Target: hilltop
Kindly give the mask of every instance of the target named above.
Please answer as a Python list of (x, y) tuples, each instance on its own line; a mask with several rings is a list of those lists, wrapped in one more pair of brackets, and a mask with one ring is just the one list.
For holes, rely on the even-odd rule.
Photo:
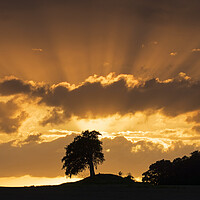
[(77, 185), (106, 185), (113, 184), (115, 185), (119, 184), (123, 185), (124, 184), (126, 185), (135, 184), (135, 181), (126, 177), (122, 177), (117, 175), (111, 174), (98, 174), (93, 177), (88, 177), (76, 182), (72, 183), (66, 183), (59, 185), (62, 186), (66, 186), (70, 184)]

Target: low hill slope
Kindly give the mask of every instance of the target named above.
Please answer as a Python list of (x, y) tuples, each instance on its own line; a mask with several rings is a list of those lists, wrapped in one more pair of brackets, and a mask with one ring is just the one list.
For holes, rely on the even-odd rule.
[[(135, 181), (129, 178), (123, 178), (123, 177), (111, 174), (98, 174), (93, 177), (88, 177), (82, 180), (72, 183), (73, 184), (83, 185), (88, 184), (88, 185), (93, 184), (91, 185), (98, 184), (134, 184), (135, 182)], [(66, 185), (67, 183), (66, 184), (62, 184), (62, 185)]]

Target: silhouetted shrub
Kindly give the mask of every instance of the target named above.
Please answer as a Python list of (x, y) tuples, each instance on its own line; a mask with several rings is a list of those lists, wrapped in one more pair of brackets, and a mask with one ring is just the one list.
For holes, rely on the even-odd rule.
[(120, 176), (122, 176), (123, 173), (121, 172), (123, 171), (119, 171), (118, 174)]

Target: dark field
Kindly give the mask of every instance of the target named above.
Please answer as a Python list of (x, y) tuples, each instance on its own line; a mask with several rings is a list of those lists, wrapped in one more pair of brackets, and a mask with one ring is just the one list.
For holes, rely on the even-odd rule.
[(200, 199), (200, 186), (189, 186), (153, 187), (134, 186), (116, 185), (84, 185), (80, 186), (74, 185), (75, 186), (69, 185), (70, 186), (61, 187), (57, 186), (51, 187), (40, 187), (18, 188), (0, 188), (0, 199), (4, 200), (9, 199), (37, 199), (35, 200), (43, 199), (41, 200), (50, 199), (71, 199), (75, 200), (84, 199), (115, 199), (113, 200), (122, 199), (155, 200), (159, 199), (160, 200), (189, 200), (193, 199), (198, 200)]
[(23, 199), (30, 200), (34, 199), (39, 200), (52, 199), (63, 200), (61, 199), (77, 200), (81, 200), (85, 199), (89, 200), (110, 199), (116, 200), (121, 199), (151, 200), (200, 200), (200, 186), (157, 186), (145, 185), (141, 183), (134, 183), (130, 180), (126, 180), (120, 177), (112, 175), (101, 175), (93, 179), (87, 178), (81, 181), (74, 183), (70, 183), (64, 184), (57, 186), (25, 187), (15, 188), (8, 188), (0, 187), (0, 200), (19, 199)]

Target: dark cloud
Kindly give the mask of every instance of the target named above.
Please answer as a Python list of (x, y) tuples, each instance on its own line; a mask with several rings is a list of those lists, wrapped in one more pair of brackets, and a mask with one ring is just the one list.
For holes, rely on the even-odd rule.
[(1, 82), (0, 83), (0, 94), (3, 95), (7, 96), (10, 95), (21, 93), (25, 94), (30, 92), (31, 91), (31, 87), (30, 84), (28, 84), (24, 82), (23, 81), (18, 79), (13, 78), (11, 79), (5, 80)]
[(122, 115), (130, 112), (134, 113), (138, 111), (146, 111), (150, 110), (155, 111), (161, 110), (166, 116), (174, 116), (199, 109), (200, 107), (199, 101), (200, 97), (199, 87), (200, 89), (200, 82), (195, 82), (188, 78), (184, 74), (180, 74), (178, 77), (168, 82), (161, 82), (156, 79), (147, 80), (144, 84), (140, 84), (132, 88), (127, 87), (126, 82), (124, 79), (119, 80), (104, 87), (100, 82), (91, 83), (87, 83), (71, 91), (63, 86), (56, 87), (43, 96), (42, 102), (49, 106), (57, 107), (62, 109), (67, 118), (74, 115), (81, 118), (94, 117), (102, 117), (118, 113)]
[[(40, 177), (50, 177), (63, 176), (65, 172), (61, 170), (62, 166), (61, 160), (65, 153), (64, 147), (70, 143), (73, 139), (75, 135), (73, 134), (64, 138), (57, 139), (51, 142), (46, 142), (39, 144), (33, 142), (29, 144), (25, 144), (20, 147), (16, 147), (12, 145), (12, 142), (3, 144), (0, 144), (0, 160), (2, 160), (0, 167), (0, 177), (19, 176), (28, 175)], [(187, 155), (198, 148), (194, 145), (185, 145), (181, 142), (174, 142), (167, 152), (163, 151), (162, 145), (156, 144), (149, 142), (141, 141), (134, 143), (132, 143), (123, 137), (117, 137), (114, 139), (103, 138), (103, 147), (106, 161), (102, 165), (98, 166), (97, 172), (106, 173), (117, 173), (121, 171), (125, 173), (131, 172), (135, 177), (141, 176), (142, 173), (148, 169), (149, 165), (157, 160), (166, 159), (173, 159), (180, 156)], [(132, 150), (137, 148), (135, 147), (139, 147), (137, 151)]]
[(62, 110), (58, 108), (54, 108), (53, 110), (49, 112), (49, 114), (45, 117), (43, 119), (40, 123), (42, 126), (48, 125), (46, 124), (50, 124), (54, 125), (59, 124), (64, 122), (66, 117), (62, 112)]
[(12, 133), (17, 132), (22, 123), (26, 118), (28, 116), (26, 112), (22, 111), (18, 112), (20, 113), (16, 115), (16, 111), (17, 112), (21, 109), (11, 100), (7, 102), (0, 102), (0, 132), (9, 134)]
[[(192, 0), (189, 2), (186, 0), (175, 0), (171, 1), (159, 0), (139, 0), (141, 1), (133, 0), (106, 0), (108, 1), (96, 0), (92, 1), (88, 0), (83, 1), (79, 0), (74, 1), (72, 0), (67, 1), (63, 0), (57, 0), (56, 2), (53, 0), (42, 0), (38, 1), (30, 0), (29, 1), (23, 0), (18, 0), (17, 2), (14, 0), (9, 0), (5, 1), (1, 0), (0, 2), (1, 10), (7, 11), (12, 10), (18, 11), (25, 10), (35, 10), (36, 8), (40, 8), (44, 6), (48, 7), (49, 6), (63, 6), (67, 9), (76, 7), (76, 9), (81, 9), (82, 13), (83, 12), (90, 10), (102, 11), (106, 12), (110, 11), (111, 13), (117, 10), (123, 13), (126, 9), (128, 15), (133, 15), (137, 14), (139, 18), (140, 17), (149, 21), (151, 18), (155, 20), (160, 20), (159, 17), (164, 19), (172, 20), (170, 19), (176, 20), (176, 19), (184, 16), (194, 20), (199, 15), (198, 8), (200, 4), (198, 0)], [(166, 16), (172, 16), (171, 17)]]
[(29, 82), (25, 81), (15, 78), (10, 77), (10, 78), (5, 79), (0, 82), (0, 95), (5, 96), (13, 95), (18, 94), (28, 94), (33, 96), (39, 96), (44, 94), (46, 90), (45, 87), (45, 86), (39, 84), (35, 85), (33, 85)]
[(42, 134), (36, 134), (34, 135), (30, 135), (22, 142), (24, 143), (28, 143), (41, 141), (43, 139), (40, 138)]
[[(20, 80), (17, 80), (17, 86), (13, 85), (16, 90), (12, 89), (6, 85), (7, 81), (1, 84), (1, 90), (5, 94), (10, 95), (18, 93), (23, 93), (29, 95), (30, 98), (40, 97), (40, 101), (39, 104), (44, 104), (53, 108), (53, 110), (42, 120), (41, 125), (62, 123), (66, 119), (75, 116), (82, 118), (89, 118), (104, 117), (115, 114), (124, 115), (128, 113), (134, 113), (140, 111), (149, 111), (149, 113), (160, 111), (167, 116), (175, 116), (200, 109), (199, 99), (200, 99), (200, 81), (194, 81), (183, 73), (180, 73), (177, 77), (168, 81), (160, 81), (157, 79), (151, 79), (144, 82), (139, 82), (137, 85), (128, 87), (127, 84), (131, 82), (126, 75), (104, 86), (101, 81), (97, 77), (95, 82), (85, 82), (80, 86), (74, 89), (70, 89), (62, 84), (52, 87), (45, 85), (41, 87), (36, 84), (29, 85)], [(9, 83), (13, 83), (11, 79)]]
[(198, 124), (197, 126), (193, 126), (192, 129), (194, 131), (198, 133), (199, 135), (200, 131), (200, 126)]
[(62, 108), (66, 117), (69, 117), (73, 115), (80, 117), (89, 117), (91, 114), (91, 117), (100, 116), (105, 116), (117, 113), (118, 112), (124, 112), (126, 104), (125, 104), (127, 96), (128, 90), (125, 81), (121, 80), (106, 87), (102, 86), (100, 82), (94, 83), (86, 83), (82, 86), (74, 90), (70, 91), (66, 88), (62, 86), (58, 86), (52, 91), (43, 97), (42, 102), (49, 106), (54, 106)]
[(196, 113), (196, 114), (192, 116), (188, 116), (186, 120), (188, 122), (193, 122), (200, 123), (200, 112)]
[[(186, 0), (176, 0), (172, 1), (158, 0), (141, 0), (143, 1), (139, 1), (138, 6), (140, 8), (138, 13), (139, 13), (148, 20), (148, 18), (156, 20), (158, 20), (163, 23), (163, 22), (167, 22), (171, 24), (179, 22), (180, 23), (187, 23), (191, 21), (193, 23), (198, 22), (198, 18), (197, 18), (199, 15), (198, 8), (197, 8), (200, 4), (198, 0), (193, 0), (189, 2)], [(180, 21), (183, 20), (185, 21)]]

